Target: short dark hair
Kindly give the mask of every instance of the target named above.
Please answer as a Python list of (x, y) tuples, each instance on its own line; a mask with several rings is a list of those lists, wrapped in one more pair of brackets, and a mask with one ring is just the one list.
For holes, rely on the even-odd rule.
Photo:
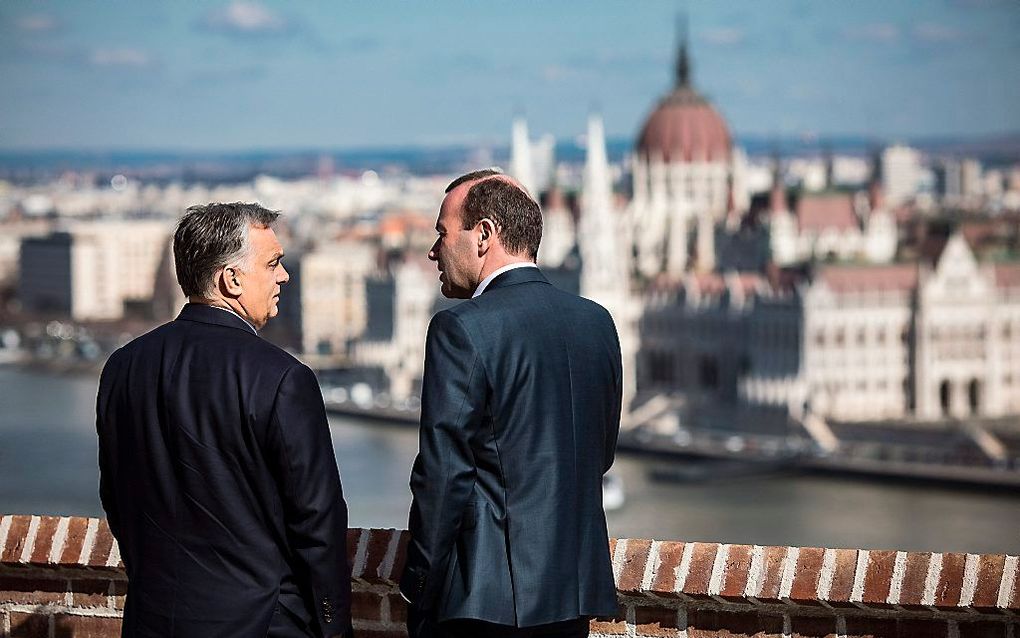
[(502, 176), (500, 171), (493, 169), (484, 169), (465, 174), (453, 181), (446, 189), (447, 194), (462, 184), (475, 181), (466, 194), (462, 209), (462, 224), (465, 229), (473, 228), (482, 219), (488, 217), (494, 222), (499, 240), (508, 253), (516, 255), (523, 254), (533, 259), (537, 256), (542, 234), (543, 224), (541, 210), (537, 202), (521, 187), (514, 182)]
[(212, 203), (189, 207), (177, 224), (173, 240), (173, 249), (177, 278), (184, 294), (189, 297), (208, 294), (213, 284), (213, 278), (217, 270), (246, 257), (249, 249), (248, 240), (250, 227), (269, 228), (276, 221), (280, 213), (266, 209), (257, 203)]

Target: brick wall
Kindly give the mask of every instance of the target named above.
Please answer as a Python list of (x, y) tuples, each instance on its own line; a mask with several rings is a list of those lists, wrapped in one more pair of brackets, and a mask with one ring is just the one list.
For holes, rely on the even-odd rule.
[[(1017, 556), (755, 546), (623, 539), (611, 541), (620, 605), (617, 617), (592, 621), (593, 636), (705, 638), (711, 636), (800, 637), (919, 636), (1020, 638), (1020, 573)], [(73, 517), (3, 516), (0, 520), (0, 635), (5, 637), (102, 638), (119, 635), (119, 621), (127, 587), (116, 544), (104, 520)], [(348, 536), (354, 579), (354, 621), (359, 637), (379, 638), (404, 636), (405, 607), (396, 590), (407, 534), (403, 531), (351, 529)]]

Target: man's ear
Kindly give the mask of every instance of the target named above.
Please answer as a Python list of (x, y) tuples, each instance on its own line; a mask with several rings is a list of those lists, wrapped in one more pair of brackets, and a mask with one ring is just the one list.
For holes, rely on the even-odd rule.
[(484, 218), (479, 222), (478, 251), (480, 256), (486, 253), (491, 245), (491, 242), (496, 241), (496, 228), (494, 222), (488, 218)]
[(237, 297), (241, 295), (243, 290), (239, 276), (239, 271), (233, 267), (224, 267), (220, 272), (218, 276), (220, 280), (221, 287), (229, 296)]

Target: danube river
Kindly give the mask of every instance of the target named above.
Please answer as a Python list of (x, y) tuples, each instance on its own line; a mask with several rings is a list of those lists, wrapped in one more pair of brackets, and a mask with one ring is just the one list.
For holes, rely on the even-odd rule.
[[(626, 505), (608, 515), (613, 536), (761, 544), (1020, 554), (1020, 494), (798, 474), (751, 476), (686, 462), (619, 456), (613, 470), (625, 483)], [(95, 377), (50, 376), (10, 367), (0, 367), (0, 513), (102, 515), (97, 494), (96, 442), (94, 424)], [(418, 444), (414, 427), (389, 425), (331, 416), (331, 430), (353, 527), (405, 527), (410, 498), (406, 479)], [(682, 481), (658, 478), (669, 473), (687, 477)]]

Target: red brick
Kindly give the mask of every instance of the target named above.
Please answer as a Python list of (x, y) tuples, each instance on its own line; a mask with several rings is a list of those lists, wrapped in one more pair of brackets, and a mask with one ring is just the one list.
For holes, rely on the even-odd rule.
[(609, 621), (597, 619), (593, 619), (590, 623), (589, 627), (591, 634), (614, 636), (618, 635), (623, 636), (627, 636), (627, 626), (625, 621)]
[(403, 572), (406, 561), (407, 547), (410, 540), (410, 533), (405, 530), (401, 530), (396, 554), (393, 566), (389, 575), (384, 575), (384, 580), (394, 583), (398, 583)]
[(984, 610), (996, 609), (999, 587), (1002, 579), (1005, 560), (1005, 555), (999, 554), (986, 554), (980, 556), (977, 585), (972, 603), (973, 607)]
[(1015, 613), (1020, 611), (1020, 567), (1015, 572), (1012, 591), (1010, 601), (1007, 608), (1011, 610)]
[(945, 553), (943, 556), (941, 573), (935, 595), (935, 606), (941, 608), (956, 608), (960, 600), (966, 556), (960, 553)]
[(381, 620), (381, 609), (382, 597), (378, 594), (370, 592), (360, 592), (356, 591), (352, 592), (351, 603), (351, 614), (354, 619), (376, 621)]
[(54, 616), (55, 626), (54, 638), (112, 638), (120, 635), (121, 627), (121, 618), (69, 615), (59, 614)]
[(406, 623), (407, 617), (407, 604), (399, 594), (391, 594), (389, 597), (389, 606), (390, 620), (393, 622)]
[(48, 638), (49, 632), (49, 617), (43, 614), (32, 613), (10, 612), (10, 638)]
[[(847, 616), (846, 621), (846, 636), (857, 638), (898, 638), (898, 633), (897, 620), (892, 618), (886, 619)], [(908, 633), (903, 635), (912, 635)]]
[(685, 544), (680, 542), (662, 542), (659, 547), (659, 565), (654, 575), (652, 583), (652, 592), (658, 596), (670, 597), (675, 596), (676, 580), (676, 571), (682, 559)]
[(128, 590), (128, 585), (127, 581), (115, 580), (113, 583), (114, 609), (123, 610), (125, 606), (127, 592)]
[(834, 572), (827, 601), (831, 605), (835, 607), (854, 607), (849, 601), (853, 591), (857, 562), (859, 558), (859, 550), (839, 549), (836, 553)]
[(727, 556), (723, 586), (720, 593), (721, 597), (727, 600), (739, 601), (745, 600), (744, 593), (749, 577), (749, 573), (753, 548), (749, 545), (731, 545)]
[(73, 594), (73, 603), (75, 607), (87, 608), (104, 607), (108, 607), (109, 602), (108, 598), (111, 586), (111, 581), (102, 579), (76, 579), (71, 582), (71, 586)]
[(27, 539), (26, 539), (31, 520), (31, 516), (12, 516), (12, 522), (9, 529), (3, 553), (0, 556), (0, 562), (7, 563), (16, 563), (19, 561)]
[(621, 606), (613, 617), (595, 617), (590, 623), (590, 632), (595, 633), (609, 635), (627, 635), (626, 610)]
[(386, 529), (371, 529), (367, 549), (365, 565), (362, 573), (354, 577), (360, 577), (368, 582), (381, 582), (381, 580), (379, 572), (388, 548), (390, 540), (394, 531)]
[(899, 604), (907, 608), (920, 608), (923, 598), (927, 575), (931, 559), (931, 553), (923, 552), (912, 552), (907, 554), (904, 576), (901, 586)]
[(683, 588), (683, 593), (699, 598), (708, 596), (710, 582), (715, 560), (720, 545), (715, 543), (706, 543), (696, 542), (691, 557), (689, 572)]
[(789, 599), (801, 604), (818, 605), (817, 598), (817, 587), (824, 556), (824, 549), (816, 548), (802, 548), (800, 550), (790, 593)]
[(109, 558), (114, 541), (113, 536), (106, 519), (100, 519), (93, 546), (87, 565), (94, 568), (104, 569)]
[(665, 637), (672, 638), (681, 636), (681, 629), (677, 623), (677, 610), (660, 607), (648, 607), (636, 606), (635, 611), (635, 620), (636, 632), (637, 636)]
[(1007, 627), (1004, 622), (992, 621), (977, 621), (975, 622), (960, 622), (958, 625), (960, 638), (1005, 638), (1007, 635)]
[(762, 586), (760, 592), (756, 597), (760, 600), (778, 602), (785, 560), (788, 551), (787, 547), (774, 547), (765, 547), (764, 564), (764, 569), (762, 577)]
[(836, 638), (836, 623), (835, 618), (829, 617), (799, 617), (795, 616), (791, 618), (791, 638)]
[(60, 518), (55, 516), (42, 516), (35, 540), (32, 554), (30, 558), (30, 563), (37, 565), (45, 565), (49, 563), (49, 555), (52, 548), (53, 537), (59, 522)]
[(896, 551), (879, 551), (869, 551), (869, 560), (865, 576), (862, 602), (870, 606), (888, 608), (891, 606), (887, 602), (890, 590), (895, 563)]
[(649, 554), (651, 544), (649, 540), (634, 539), (628, 541), (617, 585), (618, 591), (629, 593), (640, 592), (645, 569)]
[(43, 605), (48, 604), (64, 604), (67, 587), (67, 580), (58, 578), (42, 578), (36, 577), (24, 578), (6, 575), (0, 575), (0, 603)]
[(609, 543), (610, 555), (612, 560), (615, 560), (615, 554), (617, 543), (617, 538), (610, 538)]
[(721, 637), (734, 638), (752, 637), (759, 638), (776, 636), (777, 638), (783, 635), (783, 620), (781, 616), (755, 612), (727, 612), (708, 609), (693, 609), (688, 612), (687, 632), (688, 638), (717, 638)]
[(354, 565), (360, 536), (362, 530), (358, 528), (350, 528), (347, 530), (346, 541), (347, 556), (349, 565)]
[(89, 519), (81, 517), (73, 517), (70, 521), (64, 547), (58, 562), (62, 565), (77, 565), (86, 536)]

